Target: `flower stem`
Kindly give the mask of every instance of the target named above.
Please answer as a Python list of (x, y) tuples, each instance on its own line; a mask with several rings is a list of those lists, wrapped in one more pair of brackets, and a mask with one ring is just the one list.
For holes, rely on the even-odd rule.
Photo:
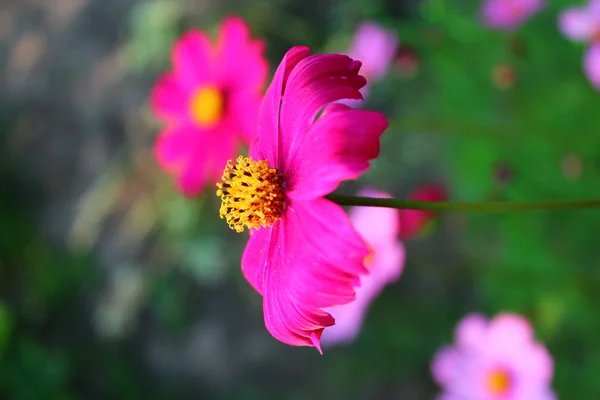
[(444, 212), (467, 212), (471, 213), (475, 212), (492, 213), (536, 211), (561, 210), (593, 208), (600, 208), (600, 198), (594, 199), (536, 202), (434, 202), (394, 199), (392, 198), (374, 198), (355, 196), (348, 196), (331, 194), (326, 197), (332, 201), (340, 205), (347, 206), (364, 206), (431, 211)]

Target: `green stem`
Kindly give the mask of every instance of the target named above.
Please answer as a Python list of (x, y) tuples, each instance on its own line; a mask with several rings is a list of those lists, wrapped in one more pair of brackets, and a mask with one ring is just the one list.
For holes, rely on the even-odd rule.
[(396, 199), (390, 198), (374, 198), (355, 196), (348, 196), (331, 194), (326, 197), (332, 201), (340, 205), (347, 206), (364, 206), (431, 211), (442, 212), (482, 212), (491, 213), (514, 212), (579, 209), (600, 207), (600, 199), (571, 200), (561, 201), (535, 202), (432, 202)]

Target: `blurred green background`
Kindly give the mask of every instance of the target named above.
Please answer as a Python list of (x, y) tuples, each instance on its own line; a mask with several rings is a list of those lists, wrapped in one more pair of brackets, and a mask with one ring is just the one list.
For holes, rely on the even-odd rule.
[(194, 26), (214, 33), (222, 17), (235, 13), (247, 19), (255, 37), (265, 38), (272, 72), (288, 47), (304, 43), (317, 52), (345, 52), (357, 25), (368, 18), (397, 31), (411, 66), (398, 59), (385, 79), (375, 84), (366, 107), (383, 111), (393, 123), (383, 137), (382, 155), (360, 181), (342, 187), (349, 194), (367, 182), (402, 198), (422, 184), (444, 182), (452, 200), (540, 200), (596, 197), (600, 171), (600, 97), (585, 79), (581, 66), (583, 47), (563, 39), (556, 26), (557, 12), (578, 2), (557, 0), (513, 33), (486, 30), (478, 20), (479, 1), (417, 0), (235, 0), (4, 0), (0, 2), (0, 178), (0, 399), (20, 399), (432, 399), (437, 391), (429, 375), (429, 362), (440, 346), (451, 341), (455, 325), (465, 313), (510, 311), (522, 314), (533, 322), (538, 339), (546, 344), (555, 360), (554, 387), (561, 399), (600, 399), (600, 320), (597, 309), (600, 298), (600, 254), (596, 245), (600, 210), (504, 215), (443, 214), (421, 237), (406, 242), (407, 262), (402, 278), (375, 301), (358, 340), (350, 346), (328, 349), (322, 357), (314, 349), (289, 347), (274, 340), (264, 329), (260, 298), (243, 279), (238, 266), (245, 241), (218, 218), (218, 199), (210, 193), (193, 201), (182, 198), (153, 160), (152, 141), (159, 127), (148, 112), (148, 93), (157, 76), (169, 67), (170, 46), (182, 31)]

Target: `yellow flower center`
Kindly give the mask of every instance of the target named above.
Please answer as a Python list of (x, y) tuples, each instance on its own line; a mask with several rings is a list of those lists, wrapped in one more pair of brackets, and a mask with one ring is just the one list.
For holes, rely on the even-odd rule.
[(223, 114), (224, 108), (224, 98), (222, 92), (213, 86), (206, 86), (197, 90), (195, 94), (192, 97), (189, 105), (192, 118), (195, 123), (202, 127), (209, 127), (219, 122)]
[(229, 160), (222, 176), (222, 182), (217, 184), (217, 195), (221, 197), (220, 217), (226, 219), (229, 226), (237, 232), (242, 232), (245, 227), (254, 229), (270, 226), (280, 218), (285, 202), (285, 196), (282, 186), (282, 175), (274, 168), (270, 168), (266, 160), (255, 161), (250, 157), (239, 156), (235, 165)]
[(502, 368), (495, 368), (488, 373), (486, 384), (487, 388), (491, 394), (495, 396), (499, 396), (506, 395), (510, 389), (512, 385), (512, 380), (510, 376), (506, 370)]

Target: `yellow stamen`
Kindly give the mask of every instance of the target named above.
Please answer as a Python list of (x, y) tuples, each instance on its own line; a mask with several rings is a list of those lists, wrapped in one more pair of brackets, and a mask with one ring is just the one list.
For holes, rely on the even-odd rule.
[(224, 100), (222, 92), (218, 89), (212, 86), (205, 86), (196, 91), (196, 92), (192, 97), (189, 105), (192, 118), (195, 123), (202, 127), (209, 127), (219, 122), (223, 114), (224, 108)]
[(501, 368), (495, 368), (488, 373), (486, 384), (487, 388), (492, 395), (499, 396), (505, 395), (510, 390), (512, 383), (511, 378), (507, 371)]
[(375, 255), (375, 251), (372, 247), (371, 245), (367, 244), (368, 245), (369, 253), (365, 258), (363, 263), (366, 268), (369, 269), (371, 268)]
[(218, 188), (217, 195), (221, 197), (220, 217), (225, 219), (230, 227), (238, 232), (242, 232), (245, 227), (250, 228), (268, 227), (279, 219), (285, 203), (285, 196), (282, 186), (282, 177), (275, 168), (270, 168), (266, 160), (255, 161), (250, 157), (239, 156), (235, 165), (229, 160), (222, 176), (222, 183), (217, 183)]

